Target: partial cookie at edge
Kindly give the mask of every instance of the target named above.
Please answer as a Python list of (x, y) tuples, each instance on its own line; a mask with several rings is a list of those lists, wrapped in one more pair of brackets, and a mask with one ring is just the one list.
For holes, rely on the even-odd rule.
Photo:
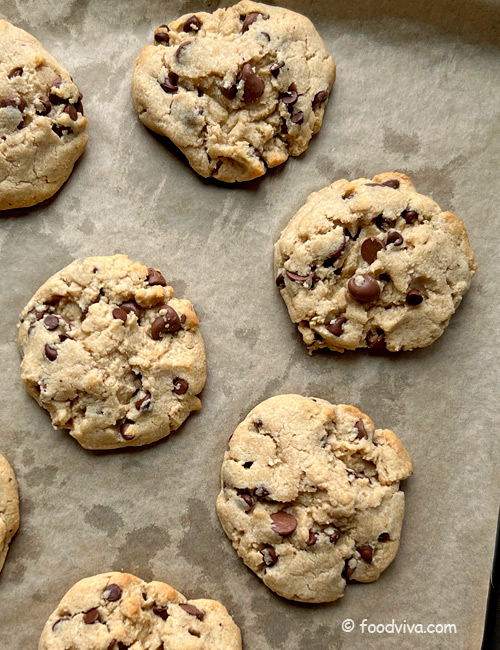
[(0, 454), (0, 571), (2, 570), (11, 540), (17, 531), (19, 526), (19, 501), (17, 481), (13, 470), (7, 460)]

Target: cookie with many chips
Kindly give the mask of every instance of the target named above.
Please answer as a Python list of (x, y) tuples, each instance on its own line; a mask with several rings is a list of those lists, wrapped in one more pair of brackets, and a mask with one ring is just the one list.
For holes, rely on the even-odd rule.
[(5, 458), (0, 453), (0, 571), (2, 570), (7, 554), (10, 542), (17, 531), (19, 526), (19, 501), (17, 484), (14, 472), (12, 468)]

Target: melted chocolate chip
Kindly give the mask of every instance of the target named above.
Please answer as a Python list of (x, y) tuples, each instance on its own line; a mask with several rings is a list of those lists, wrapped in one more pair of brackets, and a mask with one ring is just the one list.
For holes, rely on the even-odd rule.
[(275, 281), (277, 287), (280, 288), (280, 289), (285, 287), (285, 283), (283, 275), (280, 273), (277, 277)]
[(356, 438), (359, 439), (368, 438), (368, 436), (364, 423), (362, 419), (359, 419), (354, 425), (357, 430), (357, 433)]
[(254, 495), (259, 498), (263, 498), (269, 495), (270, 493), (268, 489), (264, 486), (259, 486), (254, 490)]
[(398, 189), (400, 185), (400, 181), (395, 179), (391, 179), (382, 183), (368, 183), (364, 184), (367, 186), (378, 187), (389, 187), (393, 189)]
[(154, 614), (158, 616), (163, 620), (167, 619), (169, 615), (167, 606), (157, 605), (159, 604), (155, 603), (154, 604), (152, 608)]
[(139, 318), (141, 313), (141, 309), (138, 304), (134, 301), (130, 301), (124, 302), (119, 305), (120, 308), (128, 314), (130, 313), (134, 313), (139, 320)]
[(262, 548), (260, 552), (263, 558), (264, 564), (269, 567), (274, 565), (277, 561), (278, 557), (273, 546), (267, 545)]
[(406, 302), (411, 306), (417, 306), (421, 304), (423, 300), (423, 295), (419, 290), (415, 289), (411, 289), (406, 295)]
[(170, 38), (168, 33), (166, 32), (156, 32), (154, 36), (154, 39), (156, 43), (168, 45)]
[(287, 270), (286, 273), (287, 277), (291, 280), (297, 282), (303, 283), (308, 281), (314, 279), (315, 275), (314, 271), (310, 274), (306, 276), (302, 276), (298, 274), (291, 272)]
[(291, 116), (290, 120), (291, 118), (292, 123), (299, 125), (303, 123), (304, 119), (304, 115), (303, 111), (299, 111)]
[(152, 268), (148, 268), (148, 275), (147, 280), (149, 285), (155, 285), (166, 286), (166, 281), (164, 277), (160, 271)]
[(174, 94), (178, 92), (178, 75), (170, 71), (168, 75), (163, 82), (159, 82), (161, 87), (165, 92)]
[(351, 580), (350, 579), (355, 569), (355, 567), (352, 567), (348, 564), (349, 560), (346, 560), (345, 569), (345, 575), (347, 580)]
[(327, 258), (325, 260), (322, 265), (327, 268), (331, 267), (337, 259), (341, 256), (345, 249), (346, 245), (347, 239), (345, 234), (343, 234), (343, 241), (339, 248)]
[(143, 397), (135, 402), (135, 408), (138, 410), (146, 410), (150, 407), (151, 399), (151, 395), (150, 391), (147, 391), (144, 397)]
[(52, 629), (55, 633), (56, 632), (56, 628), (63, 622), (70, 620), (72, 618), (69, 616), (64, 616), (56, 620), (52, 627)]
[(281, 101), (290, 109), (290, 107), (294, 105), (297, 101), (298, 99), (298, 95), (297, 91), (290, 87), (286, 93), (282, 93), (280, 96)]
[(401, 234), (397, 231), (390, 231), (387, 236), (387, 245), (392, 244), (394, 244), (394, 246), (399, 246), (403, 244), (404, 240)]
[(364, 260), (370, 264), (372, 264), (377, 258), (377, 253), (385, 248), (385, 244), (381, 240), (374, 237), (369, 237), (362, 242), (361, 247), (361, 255)]
[(177, 332), (181, 327), (180, 319), (176, 311), (170, 305), (162, 305), (159, 310), (166, 312), (156, 318), (155, 318), (151, 326), (151, 335), (154, 340), (159, 340), (162, 334)]
[(280, 62), (275, 62), (270, 65), (269, 69), (272, 75), (276, 78), (277, 78), (279, 74), (281, 69), (285, 66), (285, 62), (283, 61), (278, 61)]
[(112, 315), (114, 319), (119, 319), (123, 321), (124, 322), (126, 322), (127, 318), (127, 312), (123, 309), (119, 307), (116, 308), (112, 310)]
[(330, 543), (335, 545), (340, 537), (341, 535), (340, 531), (336, 528), (334, 527), (330, 527), (322, 532), (329, 538)]
[(314, 107), (322, 103), (328, 99), (328, 92), (325, 90), (320, 90), (315, 96), (313, 100), (313, 107)]
[(135, 424), (135, 422), (131, 420), (127, 419), (120, 425), (120, 433), (124, 440), (131, 440), (135, 437), (134, 434), (128, 433), (127, 432), (131, 425)]
[(295, 517), (291, 514), (284, 511), (280, 511), (271, 515), (272, 523), (271, 527), (273, 531), (282, 536), (286, 536), (294, 532), (297, 525), (297, 521)]
[(45, 316), (44, 321), (43, 320), (44, 325), (47, 330), (52, 331), (58, 328), (59, 324), (59, 318), (52, 314), (48, 314), (50, 315)]
[(187, 19), (183, 26), (183, 32), (198, 31), (201, 27), (202, 23), (196, 15), (193, 15)]
[(74, 105), (70, 104), (68, 104), (63, 108), (63, 113), (64, 113), (68, 114), (71, 120), (76, 121), (78, 118), (78, 113)]
[(308, 546), (312, 546), (316, 544), (318, 536), (317, 533), (316, 533), (311, 530), (309, 532), (309, 537), (305, 544)]
[(84, 620), (85, 624), (93, 624), (97, 622), (100, 622), (100, 617), (99, 612), (97, 608), (93, 608), (84, 613)]
[(189, 40), (182, 42), (177, 49), (175, 53), (175, 57), (178, 62), (184, 49), (191, 45), (193, 41)]
[(46, 343), (45, 348), (45, 354), (46, 358), (50, 361), (55, 361), (58, 355), (57, 349), (51, 345)]
[(416, 220), (418, 219), (418, 212), (414, 210), (404, 210), (401, 215), (405, 220), (407, 224), (411, 224), (412, 223)]
[(249, 28), (258, 18), (261, 14), (257, 12), (252, 12), (248, 14), (247, 14), (244, 19), (242, 29), (242, 33), (245, 33)]
[(254, 72), (251, 64), (247, 62), (243, 64), (242, 68), (238, 75), (238, 80), (242, 79), (244, 82), (244, 88), (243, 97), (244, 101), (250, 103), (255, 101), (263, 95), (265, 87), (265, 82), (259, 75)]
[(343, 332), (344, 325), (347, 321), (347, 318), (344, 316), (339, 316), (325, 327), (329, 332), (335, 336), (340, 337)]
[(378, 329), (376, 333), (372, 332), (368, 333), (366, 338), (368, 346), (372, 349), (380, 350), (386, 349), (385, 334), (382, 330)]
[(104, 591), (103, 596), (106, 601), (111, 602), (116, 602), (121, 598), (122, 594), (122, 589), (116, 584), (113, 583), (108, 585)]
[(22, 113), (26, 109), (27, 105), (26, 100), (20, 96), (15, 94), (0, 96), (0, 108), (11, 107), (18, 109)]
[(52, 108), (52, 104), (51, 103), (48, 99), (41, 98), (37, 101), (41, 104), (42, 107), (36, 109), (37, 114), (42, 115), (42, 116), (46, 115), (50, 112)]
[(382, 533), (378, 536), (378, 541), (381, 542), (386, 542), (390, 541), (390, 534), (386, 532)]
[(221, 86), (220, 89), (222, 95), (228, 99), (234, 99), (237, 93), (237, 85), (234, 83), (230, 83), (232, 84), (228, 87)]
[(173, 392), (177, 395), (183, 395), (188, 391), (189, 385), (188, 381), (182, 378), (175, 377), (173, 381)]
[(372, 547), (368, 545), (363, 545), (365, 546), (358, 547), (357, 550), (363, 559), (366, 563), (371, 564), (373, 555), (373, 551)]
[(203, 620), (205, 613), (204, 611), (191, 604), (187, 603), (182, 603), (178, 605), (181, 608), (187, 613), (190, 615), (194, 616), (200, 620)]
[(60, 137), (64, 136), (65, 135), (69, 135), (73, 133), (73, 130), (69, 127), (57, 124), (53, 124), (51, 128), (54, 133)]
[[(351, 277), (348, 283), (348, 290), (352, 297), (360, 302), (373, 302), (379, 298), (381, 291), (379, 283), (374, 278), (367, 274), (360, 275)], [(359, 278), (363, 278), (361, 284), (357, 284), (356, 280)]]
[(23, 75), (23, 68), (21, 67), (16, 67), (8, 74), (8, 78), (11, 79), (17, 77), (19, 77)]
[(248, 491), (238, 490), (237, 492), (239, 497), (245, 502), (248, 507), (246, 510), (248, 511), (249, 509), (253, 507), (254, 503), (253, 499), (251, 495)]

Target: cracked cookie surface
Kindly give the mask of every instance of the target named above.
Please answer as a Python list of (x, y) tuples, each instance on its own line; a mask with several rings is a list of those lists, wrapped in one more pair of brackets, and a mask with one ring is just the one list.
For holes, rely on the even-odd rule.
[(2, 570), (6, 557), (11, 539), (17, 531), (19, 526), (19, 501), (17, 484), (14, 472), (12, 468), (5, 458), (0, 453), (0, 571)]
[(23, 358), (21, 366), (23, 381), (28, 392), (50, 414), (54, 428), (67, 430), (84, 448), (105, 449), (146, 444), (164, 437), (179, 427), (192, 411), (200, 409), (201, 403), (197, 395), (203, 388), (206, 378), (205, 350), (193, 306), (189, 300), (175, 298), (173, 289), (158, 270), (133, 262), (125, 255), (78, 259), (46, 281), (22, 311), (18, 331), (18, 341)]
[(374, 179), (340, 180), (311, 195), (283, 231), (276, 245), (274, 254), (276, 283), (286, 304), (292, 321), (296, 323), (309, 351), (324, 347), (339, 352), (362, 347), (385, 348), (390, 351), (409, 350), (429, 345), (441, 335), (470, 286), (476, 267), (464, 224), (451, 212), (443, 212), (433, 200), (418, 193), (408, 177), (399, 172), (378, 174)]
[(217, 512), (224, 530), (244, 563), (258, 575), (269, 588), (285, 598), (307, 602), (332, 602), (343, 595), (347, 580), (370, 582), (375, 581), (394, 558), (398, 549), (404, 513), (404, 494), (399, 488), (399, 482), (412, 474), (411, 458), (392, 430), (376, 429), (371, 419), (353, 406), (333, 405), (324, 400), (293, 395), (280, 395), (264, 401), (253, 409), (232, 435), (222, 466), (222, 488), (217, 500)]
[(85, 148), (88, 138), (85, 132), (87, 121), (83, 114), (82, 96), (68, 73), (42, 46), (33, 36), (0, 19), (0, 210), (32, 206), (50, 197), (60, 188), (70, 175), (75, 163)]
[(245, 0), (229, 8), (183, 16), (167, 25), (159, 26), (155, 32), (155, 46), (145, 46), (136, 62), (132, 87), (133, 100), (140, 119), (147, 127), (171, 139), (187, 158), (192, 168), (203, 177), (211, 176), (225, 182), (247, 181), (265, 174), (268, 167), (274, 167), (305, 151), (312, 136), (320, 129), (326, 104), (335, 79), (335, 65), (316, 29), (306, 17), (285, 9)]
[(39, 642), (38, 650), (126, 650), (130, 648), (136, 650), (241, 650), (241, 637), (239, 629), (223, 605), (217, 601), (206, 599), (188, 600), (168, 584), (156, 581), (147, 583), (128, 573), (110, 572), (81, 580), (68, 591), (46, 623)]

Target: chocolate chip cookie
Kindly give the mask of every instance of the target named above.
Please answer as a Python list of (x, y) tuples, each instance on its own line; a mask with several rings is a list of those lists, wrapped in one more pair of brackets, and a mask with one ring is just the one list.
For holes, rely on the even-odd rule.
[(206, 362), (204, 346), (193, 307), (189, 300), (174, 298), (174, 291), (160, 271), (129, 260), (126, 255), (78, 259), (46, 281), (23, 310), (18, 327), (18, 341), (23, 358), (21, 366), (23, 380), (28, 393), (49, 412), (55, 429), (69, 429), (71, 435), (84, 447), (90, 449), (106, 449), (147, 444), (164, 437), (179, 427), (192, 411), (202, 408), (198, 396), (206, 381)]
[(125, 650), (129, 648), (136, 650), (241, 650), (241, 637), (239, 629), (223, 605), (217, 601), (208, 599), (188, 600), (172, 587), (162, 582), (146, 583), (131, 574), (110, 572), (81, 580), (68, 591), (46, 623), (39, 642), (39, 650)]
[(385, 348), (390, 351), (408, 350), (428, 346), (441, 335), (470, 286), (476, 267), (464, 224), (451, 212), (443, 212), (433, 200), (418, 193), (408, 177), (398, 172), (378, 174), (373, 180), (362, 178), (354, 181), (340, 180), (310, 196), (284, 230), (275, 246), (275, 278), (292, 320), (296, 323), (310, 352), (321, 347), (340, 352), (357, 348)]
[(222, 467), (222, 488), (217, 500), (217, 511), (224, 530), (244, 563), (257, 574), (270, 589), (288, 599), (307, 602), (334, 601), (343, 595), (347, 581), (373, 582), (394, 559), (398, 549), (404, 513), (404, 495), (398, 484), (413, 472), (409, 455), (396, 435), (390, 430), (376, 429), (371, 419), (354, 407), (296, 395), (280, 395), (266, 400), (254, 408), (237, 428), (231, 438)]
[(83, 114), (82, 96), (69, 74), (42, 46), (32, 35), (0, 19), (0, 210), (32, 206), (50, 197), (60, 188), (70, 175), (74, 165), (85, 148), (88, 138), (85, 132), (87, 121)]
[(13, 470), (5, 458), (0, 453), (0, 571), (2, 570), (11, 540), (17, 531), (19, 526), (19, 502), (17, 482)]
[(247, 181), (263, 175), (266, 171), (305, 151), (312, 136), (320, 129), (326, 104), (335, 79), (335, 65), (316, 29), (306, 17), (286, 9), (244, 0), (232, 7), (217, 10), (212, 14), (203, 12), (185, 16), (157, 28), (154, 35), (155, 45), (145, 47), (137, 59), (133, 79), (133, 100), (140, 119), (148, 128), (169, 138), (184, 153), (193, 169), (204, 177), (213, 177), (226, 182)]

